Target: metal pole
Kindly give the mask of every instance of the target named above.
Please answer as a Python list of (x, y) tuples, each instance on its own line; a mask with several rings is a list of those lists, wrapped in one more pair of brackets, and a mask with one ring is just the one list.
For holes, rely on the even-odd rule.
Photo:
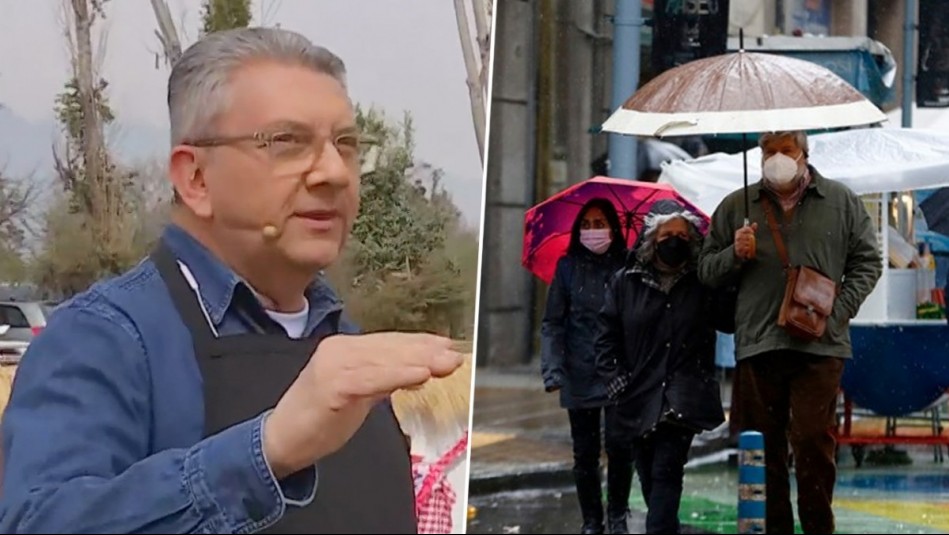
[(905, 0), (904, 31), (902, 106), (902, 128), (912, 128), (912, 109), (914, 98), (914, 73), (915, 67), (914, 56), (914, 34), (916, 27), (916, 0)]
[[(612, 96), (611, 109), (615, 112), (637, 88), (640, 75), (640, 59), (642, 15), (642, 0), (617, 0), (614, 19)], [(610, 134), (608, 145), (609, 165), (609, 173), (612, 177), (633, 179), (637, 178), (637, 142), (635, 137), (619, 134)]]

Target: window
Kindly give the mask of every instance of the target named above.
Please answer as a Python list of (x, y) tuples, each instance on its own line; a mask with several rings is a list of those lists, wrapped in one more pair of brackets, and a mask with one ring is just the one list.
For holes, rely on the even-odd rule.
[(4, 305), (0, 305), (0, 325), (8, 325), (12, 328), (30, 328), (30, 324), (24, 314), (16, 307)]

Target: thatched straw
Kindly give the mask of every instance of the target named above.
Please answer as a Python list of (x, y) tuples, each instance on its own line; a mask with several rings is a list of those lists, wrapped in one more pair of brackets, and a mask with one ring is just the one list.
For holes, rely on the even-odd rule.
[(472, 370), (472, 356), (468, 353), (461, 367), (448, 377), (432, 379), (419, 388), (412, 390), (401, 390), (394, 392), (392, 396), (393, 408), (405, 432), (411, 435), (418, 433), (437, 435), (453, 435), (459, 430), (465, 429), (468, 425), (471, 390)]
[(0, 417), (1, 419), (10, 396), (14, 377), (16, 372), (16, 366), (4, 366), (0, 366)]

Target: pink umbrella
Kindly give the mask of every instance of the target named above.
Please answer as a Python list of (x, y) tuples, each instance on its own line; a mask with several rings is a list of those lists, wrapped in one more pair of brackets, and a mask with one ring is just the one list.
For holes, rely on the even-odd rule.
[(610, 200), (616, 209), (624, 229), (627, 247), (632, 247), (642, 227), (644, 219), (654, 202), (669, 199), (677, 201), (703, 219), (704, 223), (701, 232), (706, 233), (709, 217), (667, 184), (648, 183), (598, 176), (570, 187), (528, 210), (525, 215), (525, 232), (522, 257), (522, 265), (548, 284), (552, 281), (558, 260), (565, 254), (568, 248), (573, 224), (582, 207), (590, 200), (598, 197)]

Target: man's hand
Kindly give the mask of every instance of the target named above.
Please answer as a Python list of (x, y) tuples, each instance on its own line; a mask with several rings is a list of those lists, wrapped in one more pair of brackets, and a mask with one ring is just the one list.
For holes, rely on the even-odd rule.
[(398, 389), (418, 387), (433, 377), (444, 377), (455, 371), (463, 362), (463, 356), (451, 349), (452, 340), (428, 334), (380, 333), (364, 335), (337, 335), (323, 340), (307, 365), (280, 400), (264, 424), (264, 453), (278, 480), (310, 465), (341, 448), (359, 429), (374, 404)]
[(756, 241), (755, 234), (758, 228), (757, 223), (753, 223), (749, 226), (747, 225), (740, 228), (736, 231), (734, 240), (735, 246), (735, 254), (738, 260), (743, 261), (753, 260), (756, 256)]

